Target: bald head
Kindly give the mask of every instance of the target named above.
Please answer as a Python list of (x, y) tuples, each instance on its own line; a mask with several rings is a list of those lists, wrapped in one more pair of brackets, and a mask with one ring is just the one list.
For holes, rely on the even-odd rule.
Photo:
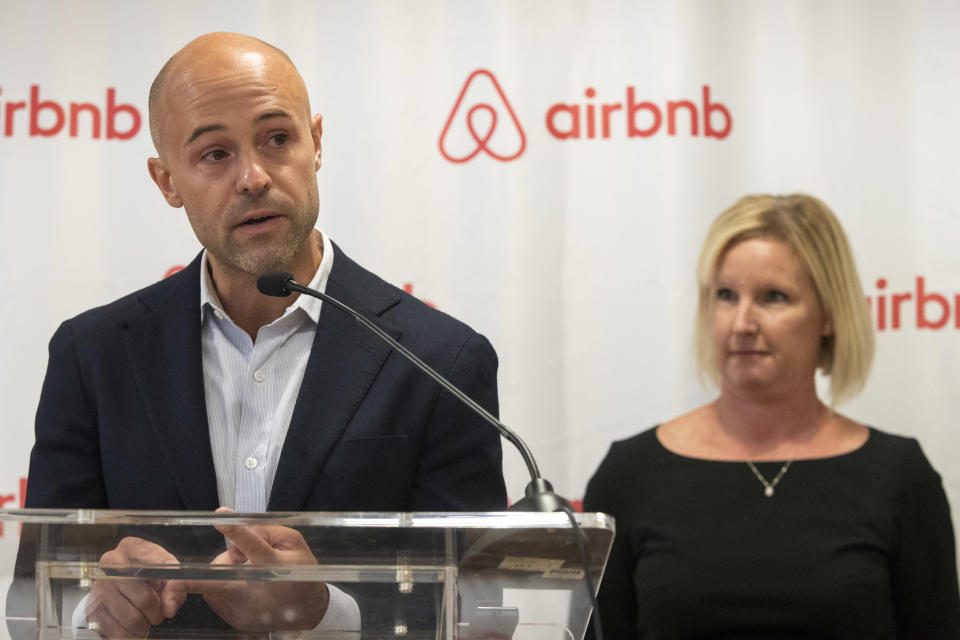
[(289, 89), (299, 93), (305, 114), (309, 117), (310, 110), (306, 87), (291, 59), (280, 49), (263, 41), (246, 35), (226, 32), (216, 32), (203, 35), (193, 40), (176, 53), (164, 64), (151, 85), (148, 104), (150, 133), (157, 152), (162, 156), (167, 143), (164, 137), (165, 121), (178, 105), (178, 99), (171, 100), (172, 94), (179, 98), (185, 87), (200, 80), (215, 80), (218, 76), (227, 77), (244, 72), (267, 72), (286, 84)]

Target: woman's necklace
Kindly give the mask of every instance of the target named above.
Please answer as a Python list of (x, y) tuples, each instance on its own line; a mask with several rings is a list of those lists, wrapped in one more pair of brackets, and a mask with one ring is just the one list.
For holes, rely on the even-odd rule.
[(753, 473), (762, 484), (764, 487), (764, 494), (767, 498), (774, 496), (774, 489), (781, 480), (789, 468), (793, 461), (792, 459), (786, 461), (778, 472), (770, 482), (768, 482), (756, 467), (752, 461), (748, 460), (746, 462)]

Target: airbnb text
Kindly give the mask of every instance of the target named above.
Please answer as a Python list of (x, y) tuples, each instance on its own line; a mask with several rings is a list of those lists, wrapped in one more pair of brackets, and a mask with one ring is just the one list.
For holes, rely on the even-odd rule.
[(888, 282), (886, 278), (878, 278), (875, 283), (877, 293), (866, 297), (878, 331), (897, 330), (907, 327), (931, 330), (960, 329), (960, 293), (946, 294), (930, 290), (924, 276), (916, 276), (912, 289), (898, 292), (888, 291)]
[(702, 85), (700, 105), (690, 100), (667, 100), (663, 106), (645, 99), (638, 98), (636, 89), (630, 85), (626, 89), (623, 102), (594, 102), (598, 92), (593, 88), (587, 88), (584, 93), (587, 100), (583, 105), (578, 104), (558, 103), (551, 106), (546, 113), (546, 126), (551, 135), (559, 139), (610, 138), (618, 131), (626, 137), (649, 137), (661, 132), (665, 123), (667, 136), (675, 136), (679, 133), (696, 137), (700, 135), (720, 139), (726, 138), (731, 132), (733, 121), (730, 111), (724, 104), (712, 100), (710, 86)]
[(130, 140), (141, 130), (142, 118), (139, 110), (131, 104), (118, 102), (116, 88), (106, 88), (103, 102), (99, 104), (88, 102), (61, 102), (42, 94), (40, 85), (35, 84), (30, 86), (28, 98), (14, 99), (4, 95), (0, 87), (0, 116), (2, 137), (13, 137), (17, 135), (32, 137), (51, 137), (65, 134), (72, 138), (85, 137), (112, 140)]

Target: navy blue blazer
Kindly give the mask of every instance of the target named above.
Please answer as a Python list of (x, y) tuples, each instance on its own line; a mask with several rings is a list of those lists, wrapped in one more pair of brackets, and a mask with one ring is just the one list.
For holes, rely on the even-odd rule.
[[(154, 285), (64, 322), (50, 341), (48, 366), (36, 418), (36, 440), (31, 456), (26, 498), (26, 507), (192, 510), (213, 510), (219, 503), (207, 423), (201, 359), (200, 256), (186, 268)], [(502, 510), (506, 505), (499, 434), (346, 314), (324, 304), (267, 508), (281, 511), (361, 510)], [(488, 410), (497, 412), (496, 355), (489, 342), (466, 325), (426, 305), (359, 266), (337, 248), (326, 292), (370, 317)]]

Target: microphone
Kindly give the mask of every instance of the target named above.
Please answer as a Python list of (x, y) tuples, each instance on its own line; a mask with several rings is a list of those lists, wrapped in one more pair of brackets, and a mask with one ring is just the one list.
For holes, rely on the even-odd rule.
[(286, 286), (288, 282), (293, 282), (293, 276), (285, 272), (268, 272), (259, 276), (257, 282), (257, 287), (260, 292), (266, 295), (276, 297), (286, 297), (291, 295), (292, 291), (288, 290)]
[(299, 284), (287, 272), (269, 272), (258, 276), (257, 287), (262, 294), (277, 297), (286, 297), (295, 292), (321, 299), (354, 318), (454, 396), (494, 428), (518, 449), (531, 477), (531, 482), (525, 487), (525, 497), (513, 504), (508, 510), (548, 512), (573, 510), (570, 503), (554, 492), (551, 483), (541, 476), (532, 453), (526, 444), (518, 435), (485, 409), (365, 316), (327, 294)]

